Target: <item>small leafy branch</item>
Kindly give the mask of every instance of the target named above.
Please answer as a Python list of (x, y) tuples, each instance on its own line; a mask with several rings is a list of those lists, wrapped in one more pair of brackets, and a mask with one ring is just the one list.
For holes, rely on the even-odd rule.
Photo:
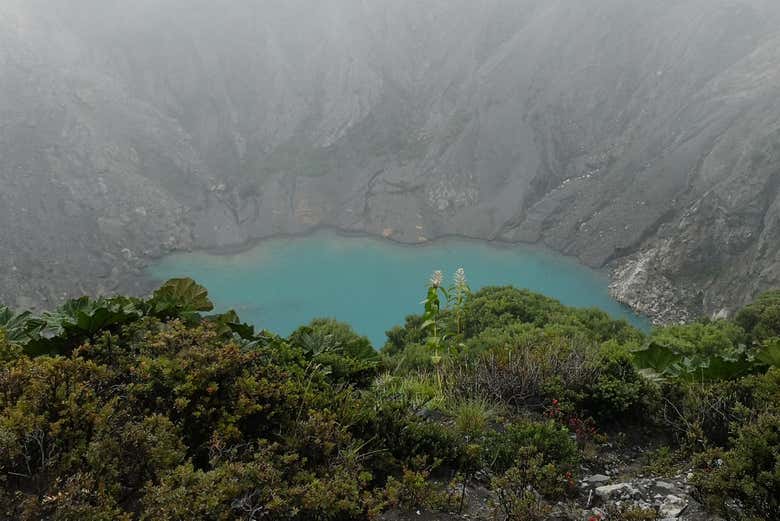
[(599, 437), (599, 432), (597, 427), (593, 418), (583, 418), (572, 412), (566, 412), (558, 399), (553, 399), (550, 406), (546, 407), (544, 415), (558, 422), (569, 429), (575, 434), (577, 441), (581, 443), (591, 441), (595, 438)]

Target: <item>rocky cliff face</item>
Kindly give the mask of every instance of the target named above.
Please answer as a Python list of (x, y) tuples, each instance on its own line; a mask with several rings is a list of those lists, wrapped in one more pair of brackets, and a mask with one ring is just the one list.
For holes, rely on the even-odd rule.
[(204, 0), (140, 0), (124, 6), (93, 0), (62, 2), (7, 0), (0, 8), (0, 265), (0, 298), (20, 304), (52, 304), (70, 293), (144, 290), (138, 270), (151, 258), (175, 249), (235, 245), (274, 234), (303, 232), (317, 226), (331, 226), (414, 243), (449, 234), (510, 241), (542, 242), (591, 266), (614, 266), (614, 293), (625, 302), (662, 320), (729, 312), (763, 289), (780, 284), (780, 6), (770, 0), (600, 0), (593, 2), (550, 0), (237, 1), (224, 5)]

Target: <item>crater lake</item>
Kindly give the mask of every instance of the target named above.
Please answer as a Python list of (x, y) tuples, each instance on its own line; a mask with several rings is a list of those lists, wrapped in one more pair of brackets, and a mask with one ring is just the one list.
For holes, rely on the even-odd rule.
[(147, 270), (147, 275), (159, 280), (177, 277), (191, 277), (207, 288), (218, 312), (235, 309), (243, 321), (285, 336), (315, 318), (326, 317), (349, 323), (357, 332), (368, 337), (378, 350), (385, 344), (385, 331), (404, 322), (405, 315), (422, 313), (426, 286), (433, 271), (443, 270), (447, 286), (457, 268), (464, 267), (471, 289), (475, 291), (485, 286), (508, 285), (531, 290), (557, 299), (569, 306), (599, 308), (644, 330), (650, 329), (649, 322), (612, 298), (608, 291), (609, 278), (607, 273), (586, 267), (573, 259), (530, 245), (506, 245), (460, 239), (442, 239), (423, 245), (403, 245), (378, 238), (343, 236), (331, 231), (321, 231), (309, 236), (266, 239), (249, 249), (236, 253), (191, 252), (173, 254), (158, 261)]

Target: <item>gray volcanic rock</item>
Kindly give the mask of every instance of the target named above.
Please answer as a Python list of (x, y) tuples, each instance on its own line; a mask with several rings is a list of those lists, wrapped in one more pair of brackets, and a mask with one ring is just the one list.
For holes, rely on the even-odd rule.
[(589, 3), (566, 0), (376, 0), (287, 0), (215, 2), (203, 0), (141, 0), (136, 2), (7, 0), (0, 7), (0, 192), (0, 299), (20, 305), (51, 305), (69, 294), (146, 290), (138, 271), (152, 258), (181, 248), (233, 246), (277, 234), (301, 233), (324, 225), (418, 244), (444, 234), (543, 243), (595, 267), (614, 266), (613, 293), (623, 301), (666, 322), (700, 314), (726, 314), (765, 289), (780, 284), (780, 5), (772, 0), (597, 0)]

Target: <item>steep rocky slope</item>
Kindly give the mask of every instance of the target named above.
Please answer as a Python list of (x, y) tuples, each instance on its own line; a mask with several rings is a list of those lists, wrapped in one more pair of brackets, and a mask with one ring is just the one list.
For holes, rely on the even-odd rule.
[(227, 7), (203, 0), (144, 0), (125, 5), (93, 0), (56, 2), (9, 0), (0, 7), (0, 265), (0, 298), (22, 297), (23, 303), (47, 304), (73, 292), (143, 291), (137, 270), (155, 256), (174, 249), (235, 245), (266, 236), (330, 226), (416, 243), (447, 234), (513, 241), (540, 242), (593, 266), (614, 266), (614, 293), (630, 305), (666, 320), (732, 310), (763, 289), (780, 284), (780, 6), (770, 0), (600, 0), (592, 3), (563, 0), (403, 0), (368, 2), (360, 0), (236, 0)]

